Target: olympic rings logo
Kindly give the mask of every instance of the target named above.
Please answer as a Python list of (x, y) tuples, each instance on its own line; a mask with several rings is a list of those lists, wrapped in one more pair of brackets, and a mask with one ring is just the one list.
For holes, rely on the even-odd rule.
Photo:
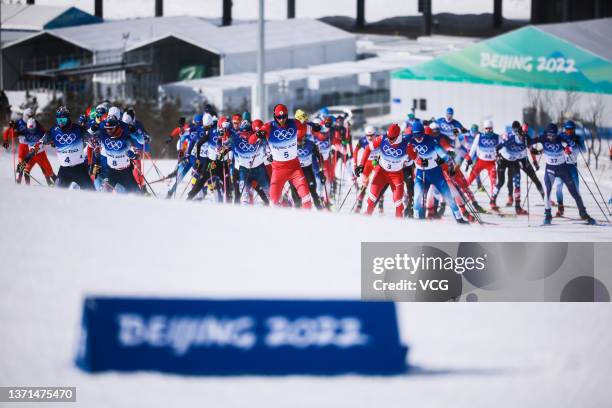
[(123, 147), (123, 142), (121, 141), (116, 141), (109, 139), (105, 139), (104, 143), (107, 149), (117, 151)]
[(74, 133), (69, 133), (71, 134), (62, 134), (57, 137), (56, 138), (57, 143), (63, 145), (70, 144), (75, 141), (77, 137)]
[(498, 142), (494, 139), (485, 138), (481, 139), (481, 144), (484, 146), (495, 146), (497, 143)]
[(256, 146), (247, 142), (241, 141), (240, 142), (238, 145), (239, 149), (246, 152), (251, 152), (255, 151), (256, 147)]
[(415, 151), (416, 150), (418, 154), (422, 156), (426, 153), (427, 153), (429, 149), (427, 145), (418, 145), (414, 146)]
[(295, 129), (293, 128), (288, 128), (286, 129), (277, 129), (273, 132), (273, 136), (279, 140), (283, 141), (291, 138), (294, 137), (295, 133)]
[(544, 149), (550, 151), (554, 152), (558, 152), (561, 148), (561, 145), (557, 144), (547, 143), (544, 144)]
[(386, 155), (394, 157), (398, 157), (402, 156), (403, 152), (399, 149), (395, 149), (388, 145), (384, 145), (382, 148), (383, 153)]

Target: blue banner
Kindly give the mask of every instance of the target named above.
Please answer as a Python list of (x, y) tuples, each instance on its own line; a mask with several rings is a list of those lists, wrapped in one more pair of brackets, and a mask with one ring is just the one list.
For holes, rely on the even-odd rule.
[(373, 374), (397, 374), (405, 371), (407, 347), (401, 345), (394, 303), (327, 300), (213, 300), (120, 298), (90, 297), (85, 300), (80, 341), (76, 364), (85, 371), (96, 372), (108, 370), (125, 371), (149, 370), (190, 375), (229, 375), (252, 374), (278, 375), (291, 374), (321, 374), (326, 375), (350, 373)]

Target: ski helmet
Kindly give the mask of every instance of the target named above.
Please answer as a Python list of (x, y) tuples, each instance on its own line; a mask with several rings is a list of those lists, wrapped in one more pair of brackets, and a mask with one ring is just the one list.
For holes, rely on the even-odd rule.
[(255, 132), (256, 131), (260, 130), (263, 126), (263, 122), (259, 119), (255, 119), (252, 123), (252, 128)]
[(407, 113), (409, 114), (407, 115), (409, 120), (414, 120), (415, 118), (415, 114), (413, 112), (409, 112), (411, 113)]
[(122, 116), (119, 108), (115, 106), (112, 106), (108, 111), (108, 116), (112, 116), (114, 117), (118, 120), (120, 120)]
[(249, 111), (244, 111), (242, 115), (242, 119), (247, 121), (250, 122), (251, 122), (251, 115)]
[(213, 118), (210, 113), (205, 113), (202, 118), (202, 125), (205, 127), (209, 127), (213, 125)]
[(252, 131), (252, 127), (250, 123), (246, 120), (243, 120), (240, 125), (240, 132), (250, 132)]
[(512, 130), (518, 133), (520, 130), (521, 132), (521, 126), (520, 122), (515, 120), (516, 121), (513, 121), (511, 126)]
[(58, 126), (63, 127), (67, 126), (70, 122), (70, 113), (69, 109), (65, 106), (60, 106), (56, 112), (56, 122)]
[(546, 132), (547, 134), (552, 135), (552, 134), (557, 135), (558, 131), (558, 129), (557, 125), (553, 123), (549, 123), (546, 128)]
[(564, 124), (564, 129), (575, 129), (576, 127), (575, 123), (571, 120), (567, 120)]
[(220, 129), (227, 128), (229, 125), (228, 118), (224, 115), (223, 115), (218, 119), (217, 123), (217, 127)]
[(485, 120), (483, 123), (483, 129), (484, 127), (485, 131), (487, 130), (492, 130), (493, 128), (493, 122), (490, 120)]
[(27, 121), (26, 126), (28, 127), (26, 128), (31, 130), (36, 128), (37, 127), (36, 120), (32, 117), (30, 117)]
[(287, 119), (288, 117), (288, 111), (287, 107), (283, 104), (277, 104), (274, 108), (274, 118), (277, 119)]
[(400, 132), (400, 127), (396, 123), (392, 123), (387, 130), (387, 136), (390, 140), (394, 140), (399, 136)]
[(448, 115), (453, 116), (454, 114), (454, 109), (452, 107), (448, 107), (446, 110), (446, 115)]
[(193, 123), (197, 125), (201, 125), (202, 124), (203, 116), (202, 114), (196, 114), (193, 119)]
[(375, 135), (376, 131), (374, 127), (372, 126), (367, 126), (365, 129), (365, 133), (367, 136), (371, 136)]
[(26, 108), (23, 113), (23, 120), (27, 122), (29, 118), (33, 117), (34, 115), (33, 109), (31, 108)]
[(412, 126), (412, 134), (424, 133), (424, 128), (423, 124), (419, 121), (417, 119)]
[(472, 124), (470, 130), (474, 133), (478, 132), (479, 130), (479, 128), (477, 124)]
[(324, 118), (329, 115), (329, 109), (326, 107), (324, 107), (320, 109), (320, 115), (323, 119)]
[(303, 122), (307, 121), (308, 119), (308, 115), (305, 111), (301, 109), (297, 109), (295, 112), (294, 116), (298, 121)]
[(121, 120), (125, 123), (129, 125), (130, 124), (132, 124), (133, 120), (132, 116), (129, 115), (127, 111), (123, 113)]

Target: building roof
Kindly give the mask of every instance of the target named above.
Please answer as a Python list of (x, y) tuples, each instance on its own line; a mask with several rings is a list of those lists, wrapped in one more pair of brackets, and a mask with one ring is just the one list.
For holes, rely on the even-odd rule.
[[(403, 79), (475, 83), (556, 90), (612, 94), (612, 61), (605, 57), (611, 52), (601, 47), (612, 47), (612, 36), (600, 39), (600, 28), (604, 37), (609, 29), (600, 26), (612, 24), (612, 18), (579, 23), (570, 23), (541, 26), (527, 26), (476, 44), (457, 52), (447, 54), (427, 62), (395, 72), (392, 78)], [(593, 25), (593, 31), (587, 25)]]
[[(43, 31), (5, 45), (5, 47), (11, 47), (45, 32), (63, 39), (76, 45), (94, 52), (121, 49), (130, 50), (144, 46), (172, 36), (190, 43), (195, 46), (223, 55), (251, 52), (256, 50), (257, 23), (248, 23), (224, 27), (218, 27), (200, 18), (189, 16), (174, 16), (172, 17), (156, 17), (109, 21), (101, 23), (93, 29), (89, 27), (70, 27)], [(266, 50), (302, 46), (315, 43), (352, 39), (356, 38), (351, 34), (314, 19), (297, 19), (289, 21), (267, 21), (265, 27)]]
[(571, 43), (610, 61), (612, 61), (612, 18), (606, 18), (602, 19), (566, 23), (538, 25), (536, 27), (541, 30)]
[(1, 25), (3, 30), (19, 30), (38, 31), (49, 28), (54, 28), (84, 24), (88, 24), (101, 21), (101, 19), (74, 7), (34, 5), (8, 4), (0, 4), (1, 18)]

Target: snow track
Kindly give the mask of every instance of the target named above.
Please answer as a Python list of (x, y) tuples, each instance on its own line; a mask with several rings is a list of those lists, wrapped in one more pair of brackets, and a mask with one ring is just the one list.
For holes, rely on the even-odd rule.
[[(502, 303), (398, 304), (403, 339), (411, 348), (409, 359), (414, 368), (410, 374), (396, 377), (248, 377), (202, 378), (143, 373), (128, 375), (114, 373), (91, 375), (79, 371), (72, 363), (83, 297), (88, 294), (111, 295), (212, 297), (217, 298), (358, 298), (360, 294), (360, 241), (555, 241), (560, 240), (611, 241), (611, 228), (576, 225), (574, 220), (554, 220), (564, 225), (548, 229), (528, 227), (525, 218), (485, 217), (501, 226), (458, 226), (447, 216), (441, 223), (394, 219), (388, 207), (385, 216), (370, 217), (238, 206), (57, 190), (41, 187), (14, 186), (10, 176), (11, 157), (0, 152), (0, 257), (2, 264), (0, 275), (0, 385), (76, 385), (78, 403), (65, 406), (102, 407), (116, 406), (313, 407), (423, 406), (518, 407), (606, 407), (612, 400), (611, 376), (612, 310), (609, 304)], [(610, 192), (610, 174), (600, 180), (605, 194)], [(602, 218), (590, 198), (586, 203), (593, 217)], [(171, 171), (172, 162), (161, 162), (162, 170)], [(159, 195), (166, 191), (161, 182), (155, 186)], [(570, 208), (567, 215), (574, 216), (575, 208)], [(530, 199), (538, 201), (537, 191)]]

